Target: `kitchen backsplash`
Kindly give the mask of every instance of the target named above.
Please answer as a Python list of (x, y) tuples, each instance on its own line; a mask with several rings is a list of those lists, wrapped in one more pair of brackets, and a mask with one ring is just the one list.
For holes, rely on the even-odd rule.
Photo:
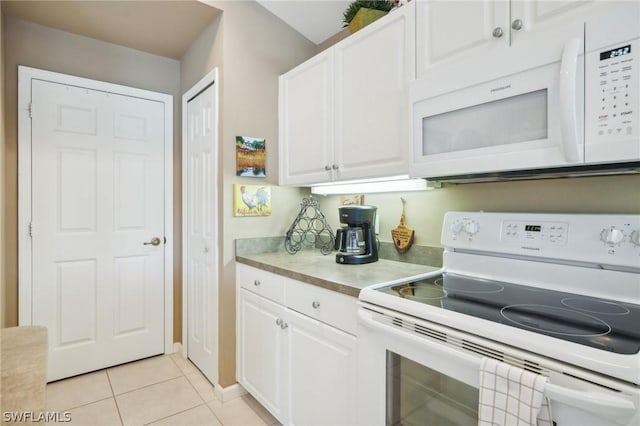
[[(439, 247), (413, 245), (408, 252), (401, 254), (397, 252), (392, 242), (380, 241), (379, 256), (382, 259), (439, 267), (442, 266), (442, 257), (443, 249)], [(259, 238), (247, 238), (235, 240), (235, 255), (246, 255), (273, 252), (285, 251), (284, 241), (284, 237), (263, 237)], [(319, 250), (312, 248), (308, 248), (305, 250)], [(334, 251), (327, 256), (335, 255)]]

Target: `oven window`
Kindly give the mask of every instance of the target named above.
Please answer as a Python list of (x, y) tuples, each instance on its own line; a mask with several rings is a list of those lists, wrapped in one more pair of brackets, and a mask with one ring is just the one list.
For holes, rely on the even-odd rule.
[(422, 426), (427, 425), (450, 426), (477, 426), (478, 420), (477, 410), (479, 398), (479, 391), (475, 388), (390, 351), (387, 351), (386, 406), (386, 424), (396, 426)]
[(547, 89), (540, 90), (472, 106), (428, 117), (422, 118), (423, 130), (422, 137), (423, 155), (429, 155), (482, 148), (543, 139), (548, 138), (548, 127), (547, 118), (548, 114)]

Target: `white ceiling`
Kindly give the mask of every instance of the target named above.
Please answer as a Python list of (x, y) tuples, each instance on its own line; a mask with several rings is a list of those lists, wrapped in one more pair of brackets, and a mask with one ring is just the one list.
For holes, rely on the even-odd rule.
[(2, 5), (3, 14), (64, 31), (175, 59), (180, 59), (200, 34), (221, 12), (217, 9), (197, 1), (158, 1), (152, 0), (120, 1), (9, 1), (3, 0)]
[(342, 19), (344, 11), (353, 0), (255, 0), (260, 4), (285, 22), (315, 44), (319, 44), (340, 31), (343, 25)]

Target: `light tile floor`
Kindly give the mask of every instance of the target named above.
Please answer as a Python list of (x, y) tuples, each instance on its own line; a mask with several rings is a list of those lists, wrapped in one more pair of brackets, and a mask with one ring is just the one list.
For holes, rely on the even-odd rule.
[(235, 425), (240, 426), (272, 426), (280, 423), (249, 394), (223, 403), (216, 396), (214, 388), (194, 365), (179, 354), (171, 354), (154, 357), (47, 384), (47, 410), (51, 412), (70, 412), (72, 422), (60, 424), (81, 426), (144, 425), (201, 426)]

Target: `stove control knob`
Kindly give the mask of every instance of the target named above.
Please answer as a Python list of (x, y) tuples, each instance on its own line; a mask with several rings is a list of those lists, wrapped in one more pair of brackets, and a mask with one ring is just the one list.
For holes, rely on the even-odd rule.
[(635, 246), (640, 246), (640, 230), (635, 230), (631, 235), (630, 240)]
[(601, 233), (601, 240), (607, 244), (612, 245), (618, 244), (623, 241), (624, 235), (623, 231), (612, 226), (613, 227), (603, 229)]
[(452, 224), (451, 223), (450, 229), (454, 235), (456, 235), (460, 233), (463, 230), (464, 226), (461, 222), (457, 221)]
[(465, 231), (470, 235), (475, 235), (479, 230), (479, 225), (478, 223), (474, 221), (471, 221), (467, 223), (465, 227)]

